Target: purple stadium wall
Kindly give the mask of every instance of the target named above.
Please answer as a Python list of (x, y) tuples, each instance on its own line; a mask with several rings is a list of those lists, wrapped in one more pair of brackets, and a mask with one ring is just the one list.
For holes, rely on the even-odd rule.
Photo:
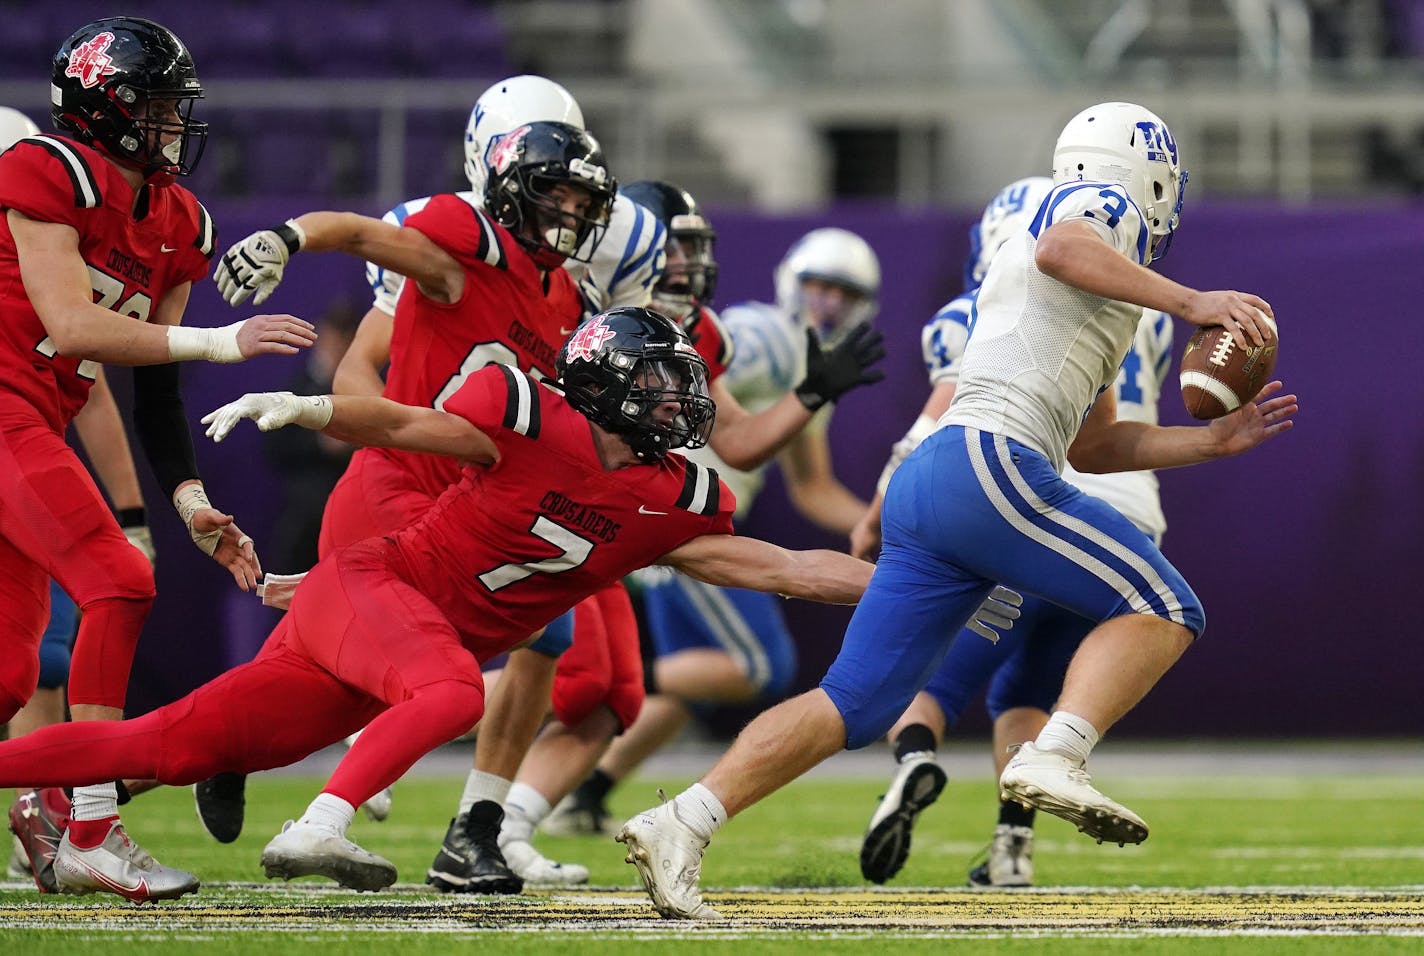
[[(1424, 664), (1414, 591), (1424, 520), (1416, 489), (1424, 468), (1424, 378), (1412, 366), (1424, 357), (1424, 338), (1413, 312), (1424, 299), (1424, 275), (1412, 258), (1424, 247), (1424, 207), (1307, 209), (1200, 205), (1188, 208), (1184, 228), (1162, 271), (1190, 285), (1255, 291), (1274, 303), (1285, 342), (1277, 373), (1301, 396), (1302, 410), (1293, 433), (1243, 458), (1167, 473), (1161, 479), (1170, 527), (1164, 546), (1207, 604), (1209, 632), (1116, 733), (1123, 735), (1399, 735), (1420, 733), (1424, 722), (1411, 705)], [(926, 316), (956, 291), (966, 246), (967, 217), (878, 207), (840, 207), (826, 215), (778, 218), (731, 211), (717, 215), (721, 304), (771, 296), (771, 271), (788, 245), (808, 228), (834, 223), (863, 233), (880, 254), (886, 278), (879, 323), (887, 336), (887, 381), (846, 398), (831, 430), (837, 470), (851, 488), (868, 495), (887, 451), (916, 413), (927, 391), (917, 333)], [(159, 598), (139, 652), (130, 700), (132, 714), (172, 699), (253, 651), (274, 619), (193, 550), (176, 519), (158, 505)], [(200, 458), (215, 501), (260, 542), (269, 536), (281, 490), (263, 462), (258, 431), (247, 427), (216, 448), (201, 439)], [(335, 298), (366, 304), (358, 263), (336, 256), (303, 255), (267, 308), (316, 317)], [(280, 387), (299, 359), (271, 359), (242, 366), (189, 368), (185, 381), (191, 419), (244, 391)], [(797, 688), (812, 686), (834, 654), (849, 611), (790, 602), (787, 609), (803, 653)], [(795, 517), (775, 479), (742, 530), (794, 546), (844, 546)], [(213, 207), (223, 247), (236, 238), (300, 210)], [(192, 324), (222, 324), (256, 310), (228, 310), (209, 283), (195, 291), (188, 315)], [(1162, 408), (1167, 423), (1187, 422), (1170, 384)]]

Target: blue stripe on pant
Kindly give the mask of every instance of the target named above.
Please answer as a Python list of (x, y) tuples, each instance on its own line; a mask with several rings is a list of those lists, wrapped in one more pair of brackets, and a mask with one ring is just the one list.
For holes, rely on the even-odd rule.
[(1091, 620), (1101, 621), (1128, 613), (1148, 613), (1181, 623), (1199, 635), (1205, 619), (1199, 600), (1153, 542), (1112, 507), (1064, 482), (1044, 455), (1000, 436), (954, 426), (932, 434), (898, 469), (887, 492), (883, 513), (884, 545), (868, 591), (856, 609), (840, 653), (821, 684), (847, 722), (847, 748), (854, 749), (878, 740), (935, 673), (959, 630), (996, 582), (1041, 598)]

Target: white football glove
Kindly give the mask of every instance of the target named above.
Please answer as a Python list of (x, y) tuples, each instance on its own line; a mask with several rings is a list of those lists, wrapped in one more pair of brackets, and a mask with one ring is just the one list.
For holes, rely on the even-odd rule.
[(270, 431), (294, 423), (317, 431), (329, 424), (333, 411), (331, 396), (298, 396), (290, 392), (249, 393), (211, 412), (201, 419), (201, 423), (207, 425), (206, 435), (220, 443), (243, 418), (252, 418), (261, 431)]
[(965, 627), (994, 644), (999, 641), (1002, 632), (1011, 630), (1016, 619), (1020, 616), (1023, 599), (1019, 593), (997, 584), (971, 617)]
[(263, 303), (281, 281), (283, 270), (291, 255), (300, 249), (305, 241), (305, 234), (293, 219), (279, 226), (256, 232), (235, 244), (223, 255), (215, 274), (215, 280), (221, 295), (230, 305), (237, 306), (252, 296), (254, 306)]
[(257, 594), (264, 605), (285, 610), (287, 609), (297, 587), (305, 577), (307, 572), (285, 575), (268, 572), (257, 588)]

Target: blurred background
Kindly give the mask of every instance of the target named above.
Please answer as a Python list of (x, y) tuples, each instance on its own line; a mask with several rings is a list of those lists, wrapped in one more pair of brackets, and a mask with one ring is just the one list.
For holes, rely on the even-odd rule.
[[(1424, 517), (1417, 490), (1424, 475), (1424, 339), (1416, 314), (1424, 297), (1424, 60), (1424, 3), (1419, 0), (378, 0), (95, 3), (84, 0), (0, 0), (0, 99), (47, 126), (49, 57), (74, 27), (119, 12), (160, 20), (188, 43), (208, 92), (199, 114), (212, 125), (206, 155), (189, 183), (219, 224), (219, 250), (253, 230), (315, 208), (347, 209), (378, 215), (402, 199), (463, 188), (461, 139), (471, 104), (492, 81), (521, 72), (547, 74), (574, 93), (621, 181), (655, 177), (683, 184), (709, 208), (722, 270), (717, 306), (772, 297), (772, 271), (790, 244), (810, 228), (835, 224), (861, 233), (879, 253), (884, 275), (879, 324), (887, 336), (886, 382), (846, 396), (830, 433), (838, 474), (867, 498), (890, 447), (916, 415), (928, 390), (919, 350), (920, 325), (959, 290), (970, 225), (999, 187), (1023, 175), (1046, 174), (1058, 129), (1083, 106), (1117, 98), (1142, 103), (1170, 124), (1190, 174), (1181, 230), (1160, 271), (1195, 287), (1248, 289), (1273, 302), (1284, 339), (1278, 373), (1302, 398), (1296, 430), (1252, 455), (1161, 476), (1169, 528), (1164, 548), (1206, 601), (1208, 632), (1115, 736), (1415, 736), (1424, 724), (1412, 705), (1424, 668), (1419, 590)], [(137, 714), (174, 698), (253, 652), (274, 619), (194, 551), (179, 523), (150, 484), (160, 595), (139, 653), (128, 709)], [(254, 428), (199, 452), (211, 496), (268, 550), (291, 486)], [(359, 262), (334, 256), (300, 257), (266, 308), (312, 317), (365, 312), (369, 298)], [(243, 391), (285, 387), (306, 365), (300, 358), (185, 370), (191, 420)], [(814, 685), (837, 648), (848, 612), (794, 603), (787, 606), (803, 655), (795, 690)], [(845, 547), (795, 518), (775, 480), (742, 530), (789, 545)], [(229, 310), (207, 282), (191, 298), (189, 324), (223, 325), (256, 310)], [(1186, 423), (1172, 373), (1162, 405), (1165, 422)], [(122, 398), (128, 375), (110, 377)], [(740, 713), (715, 725), (734, 730)]]

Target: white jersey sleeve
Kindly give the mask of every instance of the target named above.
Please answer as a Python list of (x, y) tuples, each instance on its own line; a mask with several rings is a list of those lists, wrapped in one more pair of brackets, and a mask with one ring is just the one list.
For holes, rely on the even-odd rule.
[(978, 290), (957, 297), (937, 311), (924, 327), (921, 334), (922, 353), (932, 387), (945, 382), (957, 383), (963, 357), (969, 339), (971, 310)]
[(1100, 391), (1115, 381), (1142, 314), (1141, 306), (1104, 298), (1055, 280), (1039, 271), (1033, 258), (1038, 238), (1049, 227), (1067, 221), (1087, 222), (1118, 252), (1140, 264), (1146, 259), (1149, 231), (1145, 218), (1117, 184), (1073, 182), (1060, 185), (1050, 192), (1027, 229), (1006, 241), (991, 265), (972, 312), (973, 333), (966, 348), (954, 401), (942, 422), (973, 427), (1012, 438), (1045, 454), (1061, 470), (1066, 460), (1066, 450)]
[(580, 250), (580, 256), (590, 260), (586, 262), (569, 259), (564, 264), (579, 287), (587, 311), (592, 313), (623, 306), (645, 307), (650, 303), (653, 289), (665, 269), (666, 228), (648, 210), (620, 194), (615, 200), (607, 229), (590, 254), (586, 246)]
[[(761, 303), (745, 303), (729, 307), (720, 314), (722, 323), (733, 344), (733, 356), (730, 366), (719, 380), (748, 412), (755, 414), (778, 402), (803, 379), (805, 374), (805, 332), (802, 326), (773, 306)], [(749, 510), (764, 482), (765, 465), (750, 471), (734, 469), (720, 461), (709, 446), (690, 452), (688, 458), (716, 469), (737, 498), (737, 517)], [(828, 405), (818, 411), (805, 428), (824, 431), (828, 426), (832, 406)]]
[[(1154, 310), (1146, 310), (1138, 326), (1132, 347), (1125, 356), (1115, 384), (1119, 419), (1155, 424), (1159, 422), (1159, 405), (1172, 357), (1173, 328), (1171, 315)], [(1153, 471), (1088, 474), (1078, 473), (1068, 465), (1063, 472), (1064, 478), (1086, 493), (1108, 502), (1159, 544), (1166, 530), (1166, 522), (1161, 505), (1158, 481)]]

